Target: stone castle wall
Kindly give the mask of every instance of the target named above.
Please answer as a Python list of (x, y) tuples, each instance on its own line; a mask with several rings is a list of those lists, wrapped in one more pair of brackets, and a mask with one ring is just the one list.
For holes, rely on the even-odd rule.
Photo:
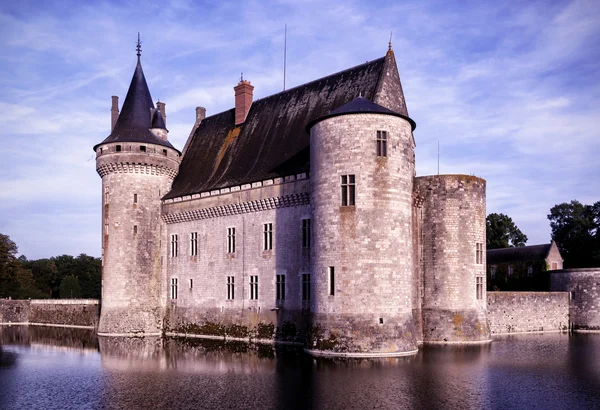
[[(407, 120), (395, 116), (378, 114), (350, 114), (325, 119), (312, 126), (310, 147), (311, 167), (311, 200), (313, 215), (313, 243), (311, 265), (311, 301), (312, 327), (306, 347), (315, 354), (336, 353), (350, 355), (373, 354), (401, 354), (416, 351), (417, 338), (412, 309), (413, 262), (412, 257), (412, 190), (414, 171), (414, 156), (411, 124)], [(343, 175), (355, 177), (355, 205), (342, 206), (341, 185)], [(387, 131), (387, 156), (377, 156), (377, 130)], [(334, 269), (334, 288), (332, 292), (330, 271)]]
[(166, 291), (163, 268), (161, 259), (163, 243), (163, 225), (160, 218), (161, 210), (161, 197), (168, 192), (178, 168), (178, 153), (172, 149), (152, 144), (134, 143), (115, 143), (103, 145), (97, 149), (96, 169), (102, 178), (102, 200), (103, 264), (102, 315), (99, 334), (160, 334), (163, 326), (162, 321), (164, 311), (161, 297)]
[(569, 310), (572, 327), (576, 330), (591, 330), (600, 331), (600, 268), (583, 268), (579, 269), (567, 269), (551, 272), (551, 291), (571, 292), (571, 297)]
[(436, 175), (415, 178), (415, 197), (423, 206), (415, 210), (419, 214), (422, 254), (421, 259), (423, 341), (427, 343), (448, 342), (473, 342), (490, 340), (486, 315), (485, 278), (486, 210), (486, 181), (476, 177), (464, 175)]
[(498, 334), (545, 331), (566, 331), (569, 327), (569, 292), (499, 292), (487, 292), (488, 317), (492, 334)]
[(42, 299), (40, 300), (0, 300), (0, 324), (14, 323), (37, 325), (63, 326), (68, 327), (82, 327), (97, 328), (99, 319), (99, 300), (75, 299)]
[[(168, 333), (199, 334), (220, 338), (259, 339), (299, 340), (302, 326), (302, 275), (310, 272), (310, 249), (302, 246), (302, 219), (310, 220), (309, 181), (305, 173), (293, 176), (220, 191), (181, 201), (171, 201), (164, 205), (163, 219), (167, 222), (165, 239), (170, 243), (165, 258), (169, 299), (165, 325)], [(235, 229), (235, 252), (228, 252), (228, 231), (231, 227)], [(272, 234), (271, 249), (265, 249), (265, 224), (271, 224)], [(285, 298), (277, 299), (277, 277), (285, 282)], [(228, 300), (228, 277), (233, 279), (234, 298)], [(258, 279), (256, 299), (251, 299), (251, 282)], [(173, 235), (177, 235), (177, 255), (173, 257), (171, 251)], [(197, 254), (192, 256), (192, 232), (197, 239)], [(177, 297), (173, 298), (171, 286), (175, 279), (177, 284)]]

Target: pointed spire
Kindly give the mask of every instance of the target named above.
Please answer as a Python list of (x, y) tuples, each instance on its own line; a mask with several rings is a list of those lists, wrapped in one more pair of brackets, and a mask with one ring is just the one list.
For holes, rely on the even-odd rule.
[(390, 39), (388, 45), (388, 51), (392, 51), (392, 39), (393, 31), (391, 31), (390, 34)]
[(138, 31), (138, 38), (136, 48), (138, 60), (138, 64), (140, 64), (141, 51), (141, 43), (142, 43), (140, 39), (140, 34)]

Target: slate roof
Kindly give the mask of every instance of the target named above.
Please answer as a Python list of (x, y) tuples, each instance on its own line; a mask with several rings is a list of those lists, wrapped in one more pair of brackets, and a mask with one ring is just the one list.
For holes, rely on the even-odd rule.
[(253, 102), (244, 123), (236, 127), (234, 123), (235, 109), (204, 118), (186, 145), (178, 174), (166, 199), (208, 191), (215, 189), (306, 172), (310, 170), (309, 137), (305, 127), (312, 121), (330, 113), (361, 95), (367, 100), (376, 100), (379, 95), (388, 102), (388, 108), (408, 118), (393, 52), (389, 50), (386, 56)]
[(93, 147), (95, 151), (99, 145), (116, 142), (135, 142), (155, 144), (175, 149), (170, 143), (158, 137), (150, 131), (150, 128), (157, 128), (166, 129), (164, 121), (158, 110), (156, 110), (144, 75), (139, 57), (137, 63), (125, 100), (114, 128), (109, 136), (99, 144)]
[(551, 243), (549, 244), (544, 244), (528, 246), (487, 250), (486, 254), (487, 260), (487, 264), (491, 265), (515, 262), (538, 261), (545, 260), (549, 253), (552, 245)]

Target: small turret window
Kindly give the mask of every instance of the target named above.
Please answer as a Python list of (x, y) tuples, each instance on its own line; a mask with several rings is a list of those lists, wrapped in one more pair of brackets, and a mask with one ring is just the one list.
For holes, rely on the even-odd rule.
[(119, 152), (122, 150), (122, 146), (120, 145), (116, 145), (116, 151)]
[(142, 145), (140, 147), (140, 152), (146, 152), (146, 146)]
[(387, 131), (378, 130), (377, 133), (376, 148), (377, 156), (380, 157), (387, 157), (387, 143), (388, 135)]

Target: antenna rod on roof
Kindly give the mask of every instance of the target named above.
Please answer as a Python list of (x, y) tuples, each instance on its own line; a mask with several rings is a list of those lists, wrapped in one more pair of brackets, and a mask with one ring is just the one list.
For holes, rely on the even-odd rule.
[(284, 33), (284, 62), (283, 81), (283, 89), (285, 92), (286, 86), (286, 63), (287, 43), (287, 23), (285, 24)]

